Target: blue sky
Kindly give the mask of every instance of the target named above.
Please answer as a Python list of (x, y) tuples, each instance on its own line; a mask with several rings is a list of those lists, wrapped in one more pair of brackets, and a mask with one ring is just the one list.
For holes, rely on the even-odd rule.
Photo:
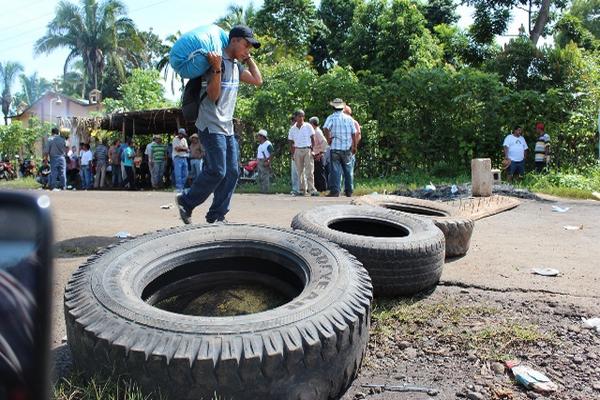
[[(8, 60), (20, 62), (25, 68), (25, 73), (29, 75), (37, 71), (39, 75), (50, 80), (62, 74), (63, 66), (68, 50), (58, 50), (48, 55), (33, 56), (33, 46), (35, 41), (44, 35), (47, 25), (53, 17), (58, 0), (27, 0), (19, 2), (12, 0), (0, 0), (0, 61), (4, 62)], [(146, 30), (151, 28), (162, 38), (179, 30), (185, 32), (202, 25), (210, 23), (226, 13), (228, 5), (237, 4), (245, 7), (252, 2), (258, 9), (262, 4), (263, 0), (237, 0), (231, 1), (195, 0), (123, 0), (128, 8), (128, 14), (134, 21), (139, 29)], [(458, 9), (461, 16), (460, 26), (467, 27), (471, 22), (471, 10), (462, 6)], [(520, 13), (514, 19), (509, 29), (509, 34), (516, 34), (519, 26), (527, 19)], [(20, 90), (17, 83), (13, 88), (13, 92)], [(499, 38), (501, 43), (509, 39)]]

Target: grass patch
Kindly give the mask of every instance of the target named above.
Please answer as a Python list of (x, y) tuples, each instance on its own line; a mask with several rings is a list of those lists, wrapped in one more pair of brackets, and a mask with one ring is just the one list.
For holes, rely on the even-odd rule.
[(478, 303), (467, 303), (467, 305), (448, 299), (436, 302), (410, 300), (377, 301), (373, 308), (371, 341), (377, 348), (389, 348), (390, 346), (379, 346), (392, 341), (408, 340), (416, 347), (427, 347), (427, 343), (434, 339), (436, 345), (431, 349), (424, 349), (435, 352), (444, 347), (457, 349), (458, 354), (463, 354), (474, 349), (480, 359), (487, 360), (501, 360), (513, 358), (527, 346), (535, 346), (541, 342), (548, 344), (555, 342), (553, 336), (542, 332), (538, 326), (524, 322), (515, 315), (509, 314), (501, 309)]
[(558, 171), (554, 170), (543, 174), (531, 173), (527, 174), (519, 186), (525, 187), (532, 191), (562, 197), (581, 199), (595, 199), (591, 192), (600, 192), (600, 166), (578, 169)]
[(122, 376), (105, 379), (95, 377), (91, 379), (85, 379), (81, 374), (73, 374), (70, 376), (62, 379), (57, 383), (53, 389), (53, 400), (151, 400), (166, 399), (162, 396), (153, 394), (144, 395), (137, 384), (130, 379)]
[(8, 181), (4, 180), (0, 180), (0, 189), (22, 190), (25, 189), (37, 189), (43, 187), (36, 181), (35, 181), (34, 177), (26, 177), (24, 178), (20, 178)]

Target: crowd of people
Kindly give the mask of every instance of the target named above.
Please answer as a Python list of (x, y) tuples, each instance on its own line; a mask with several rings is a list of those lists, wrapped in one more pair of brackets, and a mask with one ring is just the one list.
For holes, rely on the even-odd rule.
[(140, 148), (135, 147), (131, 138), (124, 141), (117, 139), (109, 143), (105, 140), (100, 140), (92, 150), (90, 143), (82, 143), (79, 147), (67, 145), (65, 138), (60, 135), (58, 129), (54, 128), (44, 150), (44, 157), (37, 171), (37, 180), (47, 189), (78, 189), (82, 190), (99, 189), (124, 189), (135, 190), (139, 188), (169, 188), (173, 183), (178, 191), (182, 191), (199, 174), (202, 167), (203, 152), (197, 134), (192, 134), (188, 145), (185, 129), (181, 128), (171, 143), (163, 145), (163, 138), (159, 135), (155, 135), (142, 152)]

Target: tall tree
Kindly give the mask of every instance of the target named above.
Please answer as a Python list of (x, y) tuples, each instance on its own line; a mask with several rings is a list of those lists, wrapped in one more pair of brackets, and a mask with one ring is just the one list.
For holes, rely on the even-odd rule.
[(176, 81), (180, 82), (180, 89), (183, 93), (184, 84), (184, 80), (171, 67), (169, 61), (170, 52), (172, 47), (175, 43), (181, 36), (181, 32), (177, 31), (176, 33), (171, 35), (167, 36), (166, 40), (166, 44), (163, 45), (163, 53), (157, 63), (156, 67), (158, 70), (163, 72), (163, 78), (166, 82), (170, 80), (171, 92), (175, 95), (175, 83)]
[(39, 78), (37, 72), (35, 72), (29, 76), (22, 74), (19, 77), (21, 85), (21, 91), (15, 94), (15, 103), (19, 104), (22, 102), (28, 105), (30, 105), (43, 95), (44, 93), (52, 88), (52, 84), (44, 78)]
[(434, 67), (442, 61), (443, 52), (435, 39), (427, 28), (425, 19), (415, 5), (409, 0), (372, 0), (357, 7), (348, 38), (344, 43), (342, 60), (344, 64), (350, 65), (356, 70), (368, 70), (389, 75), (399, 67), (409, 68), (417, 66)]
[(227, 31), (231, 30), (234, 26), (239, 25), (244, 25), (252, 27), (254, 25), (256, 14), (256, 10), (251, 2), (244, 10), (243, 6), (232, 4), (228, 6), (226, 15), (218, 19), (215, 23), (222, 28)]
[(458, 21), (460, 17), (457, 12), (457, 5), (454, 0), (429, 0), (427, 3), (420, 5), (421, 11), (426, 19), (428, 28), (432, 31), (435, 26), (442, 24), (452, 25)]
[(262, 35), (267, 35), (273, 37), (279, 46), (284, 48), (287, 54), (291, 54), (298, 53), (302, 55), (307, 53), (309, 42), (317, 24), (317, 12), (314, 4), (312, 0), (265, 0), (262, 8), (257, 12), (255, 24), (257, 32)]
[(136, 35), (135, 25), (132, 20), (126, 16), (126, 8), (120, 0), (81, 0), (79, 6), (64, 0), (58, 3), (55, 18), (48, 24), (46, 34), (35, 43), (34, 49), (36, 54), (49, 53), (59, 48), (66, 48), (70, 50), (64, 65), (65, 74), (70, 64), (80, 58), (82, 59), (86, 70), (86, 74), (95, 88), (102, 82), (103, 72), (108, 60), (114, 65), (119, 75), (124, 76), (125, 70), (122, 56), (128, 53), (127, 45)]
[(481, 43), (491, 43), (496, 35), (500, 35), (506, 32), (512, 13), (516, 8), (527, 12), (528, 16), (528, 20), (527, 33), (532, 43), (537, 46), (539, 38), (545, 34), (547, 25), (551, 20), (552, 16), (552, 9), (560, 10), (566, 6), (567, 0), (465, 0), (465, 4), (475, 7), (474, 19), (474, 23), (471, 29), (474, 38)]
[(11, 87), (13, 84), (19, 73), (23, 71), (23, 67), (20, 63), (8, 61), (4, 64), (0, 63), (0, 79), (3, 85), (2, 98), (2, 111), (4, 115), (5, 125), (9, 124), (8, 123), (8, 115), (12, 101)]

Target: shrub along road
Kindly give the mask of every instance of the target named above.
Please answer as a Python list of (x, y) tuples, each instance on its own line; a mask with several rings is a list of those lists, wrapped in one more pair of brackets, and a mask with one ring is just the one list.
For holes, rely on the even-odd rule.
[[(600, 335), (581, 328), (580, 317), (599, 316), (600, 258), (600, 206), (594, 201), (539, 202), (526, 200), (516, 209), (476, 222), (469, 253), (463, 258), (448, 261), (444, 269), (441, 285), (431, 295), (421, 299), (376, 302), (369, 353), (359, 378), (344, 398), (401, 398), (392, 393), (378, 393), (359, 387), (363, 383), (417, 384), (438, 388), (441, 400), (462, 395), (472, 398), (512, 398), (528, 398), (495, 361), (515, 356), (546, 373), (559, 383), (561, 391), (549, 397), (559, 399), (594, 398), (600, 396)], [(56, 251), (52, 345), (57, 348), (65, 334), (62, 301), (64, 286), (73, 270), (98, 248), (117, 241), (113, 235), (122, 230), (134, 235), (181, 225), (175, 208), (161, 209), (162, 205), (174, 204), (174, 194), (163, 192), (79, 192), (49, 192), (53, 205)], [(348, 203), (346, 198), (301, 198), (282, 195), (235, 195), (228, 220), (288, 227), (294, 214), (317, 205)], [(562, 271), (560, 276), (552, 278), (532, 275), (531, 268), (550, 267)], [(195, 210), (193, 222), (202, 222), (208, 206), (204, 205)], [(552, 212), (552, 205), (571, 207), (566, 213)], [(428, 399), (428, 394), (406, 394), (403, 398)], [(581, 230), (565, 230), (566, 225), (583, 226)]]

